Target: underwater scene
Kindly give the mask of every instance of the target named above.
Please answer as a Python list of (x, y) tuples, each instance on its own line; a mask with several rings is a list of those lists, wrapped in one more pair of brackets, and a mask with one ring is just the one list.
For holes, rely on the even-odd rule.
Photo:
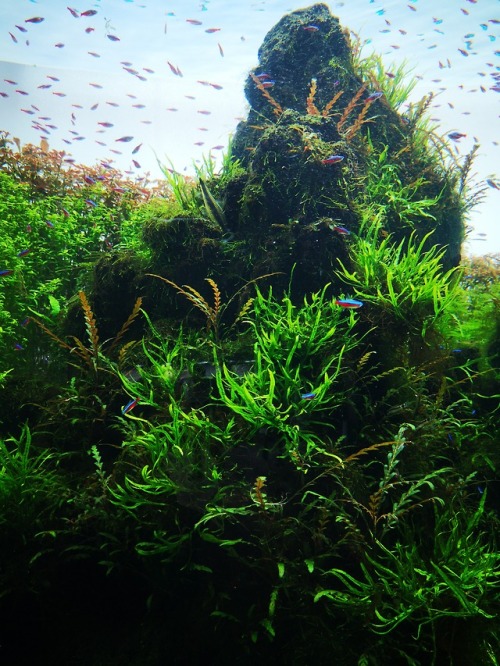
[[(404, 64), (388, 73), (382, 56), (372, 51), (336, 16), (335, 7), (320, 3), (284, 12), (264, 34), (250, 69), (240, 74), (247, 107), (226, 145), (195, 160), (189, 174), (158, 154), (159, 178), (121, 169), (114, 160), (80, 163), (46, 134), (36, 143), (19, 139), (4, 116), (0, 140), (0, 657), (1, 665), (104, 666), (223, 665), (324, 666), (461, 666), (500, 665), (500, 253), (471, 256), (464, 251), (472, 217), (487, 195), (500, 189), (497, 177), (477, 178), (478, 142), (462, 153), (454, 145), (467, 136), (458, 130), (442, 136), (432, 118), (436, 95), (430, 92), (413, 102), (414, 79)], [(45, 21), (35, 1), (11, 41)], [(62, 8), (72, 20), (93, 19), (104, 6)], [(138, 139), (133, 128), (114, 141), (133, 146)], [(107, 18), (107, 42), (121, 41)], [(169, 61), (172, 77), (182, 77), (181, 66)]]

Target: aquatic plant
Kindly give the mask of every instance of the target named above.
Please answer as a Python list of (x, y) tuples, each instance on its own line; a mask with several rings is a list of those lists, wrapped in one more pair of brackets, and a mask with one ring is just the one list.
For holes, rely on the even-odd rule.
[(377, 539), (370, 550), (365, 551), (359, 566), (359, 577), (336, 567), (325, 572), (325, 576), (336, 582), (335, 588), (318, 591), (314, 600), (326, 599), (328, 603), (364, 617), (373, 633), (391, 634), (401, 623), (413, 622), (419, 639), (434, 657), (431, 663), (435, 663), (436, 645), (443, 619), (461, 618), (493, 620), (500, 603), (499, 579), (500, 569), (500, 558), (492, 540), (484, 537), (480, 526), (484, 512), (484, 495), (473, 512), (450, 510), (443, 501), (435, 505), (435, 521), (430, 539), (431, 553), (426, 552), (429, 537), (420, 541), (421, 536), (408, 527), (401, 529), (401, 540), (388, 547)]
[[(152, 423), (142, 418), (133, 417), (128, 427), (129, 435), (123, 442), (119, 470), (107, 484), (107, 495), (110, 501), (120, 512), (128, 514), (132, 521), (127, 521), (136, 553), (142, 557), (159, 557), (163, 563), (174, 559), (182, 564), (183, 558), (187, 558), (194, 525), (189, 517), (191, 512), (197, 515), (205, 503), (224, 491), (221, 469), (222, 462), (235, 436), (235, 423), (231, 418), (221, 427), (207, 417), (207, 413), (200, 409), (183, 409), (178, 401), (170, 399), (167, 411), (169, 420), (164, 423)], [(149, 404), (155, 404), (159, 397), (151, 396)], [(110, 544), (115, 548), (121, 537), (117, 534), (117, 541)]]
[(322, 441), (324, 435), (314, 431), (320, 422), (322, 412), (333, 414), (346, 399), (346, 393), (339, 393), (344, 367), (344, 358), (359, 343), (353, 330), (356, 320), (354, 312), (347, 316), (326, 295), (329, 284), (319, 293), (313, 294), (299, 307), (293, 305), (289, 295), (280, 300), (265, 296), (259, 290), (245, 319), (252, 329), (253, 349), (252, 368), (241, 377), (231, 372), (225, 364), (217, 371), (216, 378), (219, 397), (225, 407), (246, 421), (248, 436), (252, 437), (261, 427), (269, 428), (277, 437), (275, 445), (283, 446), (288, 455), (305, 459), (324, 448)]
[(442, 267), (445, 250), (435, 245), (426, 250), (431, 233), (427, 234), (418, 242), (414, 231), (409, 238), (394, 244), (390, 235), (380, 240), (379, 235), (381, 227), (380, 219), (375, 212), (374, 218), (366, 221), (362, 228), (362, 233), (351, 247), (351, 260), (354, 270), (350, 269), (341, 262), (341, 269), (337, 273), (342, 280), (352, 288), (359, 299), (377, 306), (377, 317), (381, 319), (388, 317), (405, 323), (409, 332), (425, 335), (454, 300), (457, 280), (452, 280), (458, 270), (454, 268), (444, 271)]
[[(82, 309), (88, 341), (88, 347), (77, 336), (70, 336), (74, 344), (70, 344), (55, 334), (41, 321), (34, 317), (29, 318), (61, 347), (76, 355), (84, 364), (89, 369), (96, 373), (102, 368), (101, 363), (104, 356), (104, 348), (106, 349), (105, 354), (109, 355), (119, 344), (139, 314), (142, 302), (141, 296), (137, 299), (130, 315), (113, 338), (100, 344), (98, 329), (93, 311), (84, 292), (80, 291), (78, 295)], [(123, 363), (125, 357), (130, 348), (130, 342), (119, 349), (119, 364)]]
[(417, 230), (425, 220), (436, 220), (433, 210), (439, 202), (441, 195), (433, 197), (424, 196), (418, 197), (428, 184), (424, 177), (418, 177), (411, 183), (403, 184), (401, 177), (401, 167), (395, 162), (389, 158), (389, 148), (388, 144), (379, 153), (375, 148), (369, 136), (367, 140), (369, 152), (369, 167), (365, 183), (365, 192), (364, 197), (367, 205), (371, 210), (371, 215), (379, 213), (384, 224), (391, 231), (397, 229), (399, 234), (406, 227)]
[[(243, 292), (251, 285), (259, 281), (271, 277), (277, 273), (269, 273), (250, 280), (244, 284), (241, 288), (234, 292), (226, 302), (222, 303), (222, 295), (216, 282), (211, 278), (205, 278), (212, 290), (213, 298), (213, 305), (210, 305), (200, 292), (190, 285), (186, 285), (180, 286), (171, 280), (155, 274), (147, 274), (148, 276), (157, 278), (176, 289), (178, 293), (183, 296), (199, 310), (206, 318), (207, 331), (213, 333), (216, 347), (221, 352), (220, 345), (222, 329), (221, 322), (224, 313), (239, 296)], [(248, 298), (245, 302), (236, 316), (232, 326), (242, 320), (253, 301), (253, 298)]]
[[(21, 428), (19, 436), (0, 437), (0, 598), (10, 595), (15, 592), (25, 594), (31, 585), (36, 589), (38, 584), (34, 570), (39, 568), (38, 559), (51, 549), (54, 532), (60, 525), (61, 515), (67, 502), (71, 500), (72, 495), (65, 475), (61, 470), (66, 454), (56, 451), (45, 446), (35, 445), (29, 425), (25, 424)], [(43, 574), (37, 573), (43, 581)]]
[(124, 369), (136, 340), (123, 341), (140, 312), (141, 298), (138, 298), (130, 315), (113, 338), (104, 341), (100, 340), (96, 319), (85, 293), (81, 291), (79, 295), (83, 316), (87, 342), (77, 336), (70, 336), (66, 339), (61, 338), (40, 320), (33, 317), (33, 323), (61, 348), (70, 355), (69, 365), (76, 370), (70, 379), (60, 380), (56, 390), (48, 396), (41, 394), (33, 398), (32, 405), (38, 409), (43, 418), (37, 425), (37, 432), (51, 432), (54, 443), (62, 441), (67, 448), (69, 439), (73, 448), (76, 442), (80, 450), (104, 440), (107, 444), (111, 438), (109, 429), (122, 389), (120, 378), (120, 369)]
[(374, 89), (381, 91), (392, 108), (399, 109), (408, 99), (418, 82), (417, 78), (411, 76), (412, 67), (406, 59), (395, 65), (387, 65), (379, 54), (373, 51), (366, 56), (364, 50), (367, 45), (366, 42), (362, 42), (358, 35), (351, 33), (351, 43), (352, 49), (351, 53), (353, 69), (361, 74), (362, 79)]

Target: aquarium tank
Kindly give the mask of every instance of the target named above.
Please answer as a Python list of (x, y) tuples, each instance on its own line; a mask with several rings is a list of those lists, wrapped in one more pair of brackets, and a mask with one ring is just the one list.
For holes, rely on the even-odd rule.
[[(339, 18), (344, 3), (285, 8), (267, 26), (238, 82), (247, 102), (229, 139), (194, 161), (188, 174), (154, 144), (157, 174), (140, 173), (142, 96), (130, 93), (127, 102), (138, 116), (126, 134), (112, 128), (120, 113), (110, 69), (90, 84), (96, 103), (66, 105), (67, 141), (33, 96), (55, 95), (56, 114), (62, 110), (64, 55), (88, 42), (86, 58), (113, 63), (112, 48), (123, 74), (146, 88), (161, 66), (189, 102), (195, 101), (181, 54), (206, 43), (220, 63), (239, 45), (213, 19), (234, 4), (205, 2), (169, 11), (154, 4), (118, 3), (110, 19), (99, 2), (78, 8), (40, 2), (16, 10), (7, 37), (9, 48), (56, 48), (61, 73), (4, 79), (3, 101), (20, 103), (39, 139), (13, 130), (6, 116), (0, 138), (0, 386), (0, 660), (6, 665), (141, 666), (215, 664), (463, 666), (500, 663), (500, 460), (499, 411), (500, 253), (467, 254), (472, 218), (487, 196), (500, 188), (496, 175), (477, 176), (482, 149), (475, 139), (465, 152), (456, 147), (468, 132), (441, 133), (434, 119), (436, 96), (431, 90), (416, 100), (410, 61), (392, 68)], [(151, 50), (140, 66), (121, 54), (129, 36), (121, 16), (145, 18), (138, 35), (161, 33), (166, 53)], [(101, 137), (94, 150), (108, 149), (109, 159), (79, 161), (70, 153), (87, 131)], [(193, 85), (199, 93), (222, 101), (225, 87), (208, 73)], [(412, 27), (395, 29), (381, 5), (372, 9), (382, 25), (404, 37)], [(410, 2), (405, 19), (419, 27), (421, 3)], [(68, 22), (80, 36), (72, 42), (57, 30)], [(476, 2), (469, 0), (460, 13), (470, 25)], [(487, 19), (483, 33), (492, 36), (497, 21)], [(463, 56), (474, 58), (474, 34)], [(165, 124), (173, 109), (156, 108)], [(119, 167), (125, 151), (134, 170)], [(439, 36), (442, 18), (431, 18)]]

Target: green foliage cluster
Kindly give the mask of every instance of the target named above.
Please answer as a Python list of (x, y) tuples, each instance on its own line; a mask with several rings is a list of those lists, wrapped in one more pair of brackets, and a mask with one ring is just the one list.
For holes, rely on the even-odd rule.
[[(402, 664), (479, 663), (496, 665), (494, 647), (500, 637), (498, 390), (498, 264), (493, 258), (454, 269), (446, 262), (445, 249), (428, 227), (446, 199), (466, 209), (465, 181), (470, 161), (454, 172), (445, 170), (438, 192), (426, 173), (409, 183), (407, 152), (424, 155), (429, 135), (420, 123), (425, 104), (414, 110), (397, 165), (384, 137), (376, 139), (361, 110), (354, 143), (364, 153), (369, 169), (353, 183), (365, 184), (351, 205), (362, 224), (345, 240), (330, 241), (338, 252), (319, 288), (292, 296), (296, 272), (284, 293), (268, 283), (277, 273), (242, 276), (243, 287), (219, 288), (233, 248), (219, 196), (241, 173), (241, 163), (227, 156), (220, 176), (208, 159), (192, 182), (169, 170), (167, 189), (150, 199), (138, 184), (127, 187), (117, 174), (64, 166), (64, 157), (43, 147), (20, 150), (17, 165), (6, 137), (1, 147), (5, 173), (0, 174), (0, 257), (7, 274), (0, 276), (1, 383), (16, 387), (27, 418), (3, 426), (0, 447), (0, 596), (7, 604), (19, 594), (50, 598), (57, 583), (57, 568), (101, 567), (125, 589), (135, 579), (148, 589), (149, 622), (158, 608), (162, 635), (174, 626), (211, 640), (210, 660), (274, 663)], [(101, 324), (103, 285), (90, 272), (134, 261), (146, 281), (177, 292), (167, 304), (181, 301), (195, 313), (187, 319), (153, 316), (158, 303), (140, 297), (110, 334)], [(189, 249), (195, 258), (218, 242), (226, 262), (191, 284), (169, 271)], [(174, 663), (199, 663), (201, 650), (185, 644), (176, 652), (168, 645), (168, 656)], [(394, 107), (403, 102), (409, 91), (400, 72), (385, 89)], [(306, 248), (320, 225), (315, 219), (306, 227), (296, 224)], [(383, 75), (379, 61), (366, 65), (365, 78)], [(140, 313), (146, 330), (129, 338)], [(351, 296), (363, 302), (356, 310), (342, 307)], [(166, 247), (147, 247), (148, 239), (164, 237)], [(164, 252), (170, 263), (149, 267)], [(356, 186), (339, 177), (344, 194)], [(462, 179), (463, 190), (457, 194), (452, 188)], [(277, 245), (273, 235), (263, 252)], [(307, 102), (313, 111), (315, 87)]]
[(87, 291), (92, 282), (95, 265), (102, 259), (115, 257), (120, 253), (128, 258), (128, 265), (146, 266), (150, 256), (150, 249), (143, 241), (142, 224), (152, 216), (157, 216), (159, 207), (167, 205), (173, 199), (167, 185), (156, 186), (146, 181), (142, 183), (126, 179), (109, 165), (86, 167), (67, 162), (63, 153), (29, 145), (15, 149), (16, 141), (3, 134), (0, 146), (0, 157), (3, 167), (0, 177), (0, 269), (12, 272), (0, 278), (0, 344), (3, 349), (0, 370), (5, 373), (14, 367), (29, 374), (33, 367), (50, 365), (57, 361), (44, 335), (40, 337), (28, 320), (33, 316), (39, 318), (57, 334), (62, 334), (64, 318), (78, 300), (77, 293), (80, 289)]
[(341, 263), (341, 269), (338, 274), (344, 282), (353, 288), (355, 293), (361, 300), (376, 305), (380, 318), (387, 317), (386, 321), (393, 324), (395, 320), (402, 321), (409, 332), (420, 334), (424, 339), (429, 328), (436, 324), (442, 314), (451, 304), (456, 296), (458, 280), (452, 278), (457, 272), (456, 267), (444, 272), (442, 265), (445, 250), (435, 245), (425, 250), (432, 232), (426, 235), (418, 243), (414, 233), (396, 244), (388, 234), (380, 240), (380, 226), (376, 214), (373, 219), (363, 225), (359, 236), (352, 247), (351, 256), (354, 266), (353, 272)]
[[(473, 467), (473, 456), (486, 456), (490, 473), (498, 470), (498, 453), (484, 447), (493, 426), (468, 415), (475, 378), (469, 373), (468, 386), (452, 387), (448, 399), (427, 380), (425, 390), (440, 408), (386, 426), (394, 435), (385, 441), (375, 423), (354, 424), (348, 412), (362, 407), (371, 383), (388, 369), (371, 367), (367, 343), (374, 330), (358, 333), (362, 312), (344, 311), (328, 295), (327, 287), (297, 305), (259, 289), (241, 319), (243, 335), (216, 336), (213, 330), (166, 335), (151, 323), (134, 374), (109, 367), (136, 403), (135, 409), (115, 418), (122, 437), (117, 458), (111, 463), (104, 461), (98, 445), (88, 447), (95, 464), (84, 483), (67, 479), (65, 489), (55, 466), (60, 455), (44, 448), (32, 449), (28, 427), (17, 443), (13, 438), (3, 443), (1, 485), (11, 531), (25, 529), (23, 502), (34, 494), (38, 533), (30, 547), (51, 537), (51, 548), (65, 557), (97, 557), (110, 573), (134, 567), (166, 585), (173, 574), (208, 586), (207, 612), (215, 627), (238, 626), (237, 651), (263, 654), (293, 626), (296, 635), (287, 652), (292, 663), (303, 663), (304, 644), (322, 659), (337, 623), (343, 621), (344, 664), (362, 659), (381, 664), (388, 654), (406, 659), (406, 663), (426, 663), (427, 655), (439, 655), (443, 621), (481, 622), (475, 640), (475, 652), (485, 661), (497, 630), (500, 564), (494, 533), (499, 518), (488, 504), (489, 486)], [(239, 340), (243, 340), (244, 362), (244, 371), (233, 360)], [(28, 567), (40, 567), (46, 556), (40, 545)], [(420, 638), (413, 648), (403, 644), (408, 632)], [(238, 595), (232, 595), (233, 571), (240, 581)], [(451, 364), (445, 371), (451, 381), (458, 369)], [(470, 432), (460, 444), (459, 429)], [(211, 363), (211, 373), (197, 372)]]

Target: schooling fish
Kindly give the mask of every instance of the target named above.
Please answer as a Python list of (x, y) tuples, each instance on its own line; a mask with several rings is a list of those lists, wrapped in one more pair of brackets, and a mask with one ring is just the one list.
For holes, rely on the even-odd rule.
[(124, 415), (128, 413), (137, 406), (138, 402), (139, 404), (139, 399), (137, 398), (130, 401), (123, 407), (121, 411), (122, 415)]
[(300, 395), (301, 399), (307, 400), (311, 400), (315, 398), (316, 397), (316, 393), (314, 392), (307, 392), (309, 393), (304, 393)]
[(322, 160), (322, 164), (329, 165), (338, 163), (344, 160), (344, 156), (340, 155), (332, 155), (327, 158)]
[(357, 309), (363, 306), (363, 302), (357, 300), (351, 299), (336, 299), (335, 304), (341, 307), (353, 309)]
[(378, 99), (383, 96), (383, 93), (379, 91), (378, 91), (369, 95), (365, 100), (365, 102), (369, 102), (374, 101), (377, 99)]
[(331, 227), (331, 230), (336, 232), (342, 235), (350, 235), (350, 231), (344, 227), (335, 225), (337, 226), (335, 226)]

